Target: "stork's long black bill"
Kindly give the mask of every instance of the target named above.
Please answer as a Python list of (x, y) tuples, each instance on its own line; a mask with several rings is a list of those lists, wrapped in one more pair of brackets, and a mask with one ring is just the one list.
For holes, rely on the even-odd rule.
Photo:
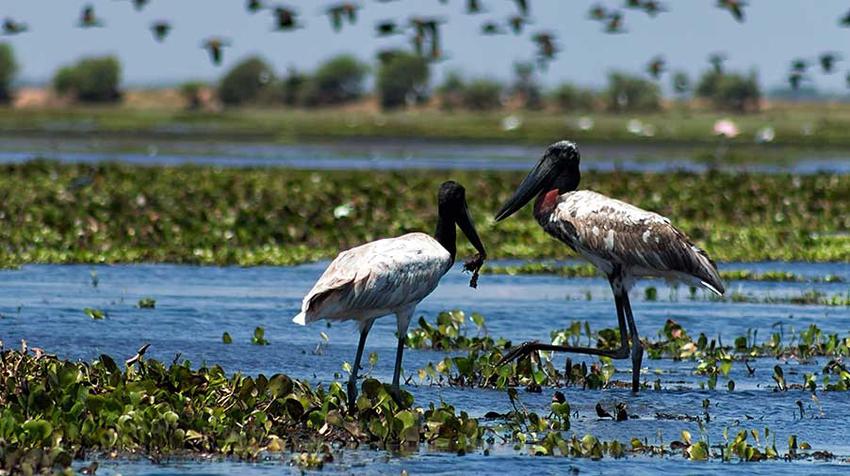
[(470, 286), (474, 288), (477, 286), (478, 273), (486, 258), (486, 250), (478, 235), (466, 205), (464, 204), (463, 210), (458, 214), (457, 224), (469, 241), (478, 252), (474, 257), (464, 263), (464, 269), (473, 273), (472, 277), (470, 281)]
[(505, 203), (495, 217), (495, 221), (500, 221), (510, 216), (527, 204), (530, 200), (539, 194), (550, 180), (550, 176), (555, 164), (547, 156), (542, 159), (529, 173), (519, 186), (512, 197)]

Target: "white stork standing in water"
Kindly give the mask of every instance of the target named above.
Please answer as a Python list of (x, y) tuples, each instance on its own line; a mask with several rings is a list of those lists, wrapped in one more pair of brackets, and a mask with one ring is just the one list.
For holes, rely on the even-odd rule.
[(434, 237), (418, 232), (406, 234), (400, 237), (377, 240), (340, 253), (332, 262), (303, 300), (301, 313), (294, 317), (293, 322), (303, 325), (323, 318), (336, 321), (357, 320), (360, 328), (360, 338), (348, 386), (349, 407), (354, 408), (357, 392), (356, 381), (366, 338), (376, 318), (390, 314), (397, 315), (398, 344), (393, 379), (393, 390), (398, 393), (403, 349), (409, 323), (417, 305), (436, 288), (441, 278), (451, 267), (455, 260), (456, 250), (456, 223), (479, 253), (463, 266), (474, 274), (469, 286), (476, 287), (478, 272), (487, 254), (478, 236), (468, 211), (464, 188), (455, 182), (447, 181), (441, 185), (438, 196), (438, 219)]
[(612, 351), (528, 342), (512, 350), (502, 359), (504, 363), (536, 350), (576, 352), (622, 359), (629, 358), (628, 333), (631, 337), (632, 388), (635, 393), (639, 390), (639, 375), (643, 352), (629, 302), (628, 292), (637, 278), (646, 276), (659, 277), (703, 287), (719, 295), (723, 295), (724, 287), (714, 263), (703, 250), (694, 245), (685, 234), (673, 226), (667, 218), (591, 191), (577, 191), (580, 179), (580, 154), (575, 144), (568, 141), (560, 141), (549, 146), (540, 160), (494, 218), (499, 221), (509, 217), (535, 197), (534, 215), (541, 227), (549, 234), (563, 242), (606, 274), (614, 295), (621, 339), (620, 349)]

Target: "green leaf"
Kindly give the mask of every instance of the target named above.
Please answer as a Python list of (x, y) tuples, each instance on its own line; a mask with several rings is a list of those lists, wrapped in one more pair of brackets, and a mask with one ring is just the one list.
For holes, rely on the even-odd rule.
[(225, 344), (231, 344), (232, 342), (232, 338), (230, 334), (226, 331), (222, 334), (222, 342)]
[(104, 311), (98, 309), (86, 307), (83, 311), (87, 316), (94, 320), (100, 320), (105, 319), (106, 315)]

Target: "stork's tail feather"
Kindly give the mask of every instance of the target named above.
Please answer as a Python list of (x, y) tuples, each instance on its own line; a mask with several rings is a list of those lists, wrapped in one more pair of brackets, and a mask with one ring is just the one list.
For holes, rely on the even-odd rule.
[(293, 322), (302, 326), (307, 325), (307, 323), (306, 316), (304, 312), (301, 312), (293, 318)]

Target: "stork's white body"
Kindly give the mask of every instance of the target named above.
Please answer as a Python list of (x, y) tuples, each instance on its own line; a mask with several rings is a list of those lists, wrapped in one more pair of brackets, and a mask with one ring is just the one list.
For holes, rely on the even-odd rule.
[(321, 319), (340, 321), (357, 320), (362, 328), (371, 324), (373, 319), (390, 314), (397, 314), (399, 335), (406, 334), (410, 319), (417, 305), (436, 288), (440, 280), (452, 265), (452, 256), (437, 240), (426, 234), (417, 232), (398, 237), (378, 240), (344, 251), (336, 257), (303, 300), (301, 312), (292, 321), (302, 325)]
[(574, 191), (555, 196), (541, 197), (535, 205), (535, 217), (546, 232), (565, 243), (607, 275), (611, 276), (617, 267), (622, 278), (622, 286), (627, 290), (631, 288), (637, 278), (644, 276), (657, 277), (703, 287), (719, 295), (725, 291), (715, 265), (703, 250), (696, 246), (665, 217), (592, 191)]

